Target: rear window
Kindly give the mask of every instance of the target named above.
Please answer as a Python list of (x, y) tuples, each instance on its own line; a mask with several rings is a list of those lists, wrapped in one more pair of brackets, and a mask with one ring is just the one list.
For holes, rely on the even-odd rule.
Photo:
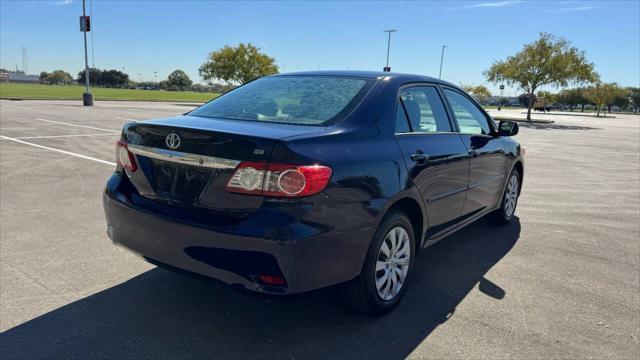
[(277, 76), (259, 79), (238, 88), (192, 111), (189, 115), (239, 120), (243, 120), (286, 123), (301, 125), (323, 125), (337, 120), (351, 109), (362, 98), (373, 81), (369, 79), (323, 76)]

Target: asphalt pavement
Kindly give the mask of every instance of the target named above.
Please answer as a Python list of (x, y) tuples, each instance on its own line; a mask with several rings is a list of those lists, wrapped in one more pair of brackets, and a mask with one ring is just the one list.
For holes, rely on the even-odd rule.
[[(514, 223), (500, 228), (481, 220), (419, 254), (413, 280), (400, 306), (389, 315), (377, 319), (356, 314), (341, 304), (330, 290), (278, 300), (244, 294), (214, 281), (181, 276), (153, 266), (112, 244), (106, 236), (101, 197), (104, 183), (113, 170), (114, 143), (124, 122), (184, 113), (194, 105), (165, 103), (99, 102), (92, 109), (70, 101), (0, 101), (0, 354), (3, 359), (26, 358), (284, 358), (288, 359), (511, 358), (587, 358), (640, 359), (640, 115), (618, 115), (600, 119), (581, 113), (534, 114), (536, 118), (554, 120), (552, 124), (523, 125), (517, 138), (526, 149), (524, 185)], [(493, 111), (501, 117), (524, 118), (522, 110)]]

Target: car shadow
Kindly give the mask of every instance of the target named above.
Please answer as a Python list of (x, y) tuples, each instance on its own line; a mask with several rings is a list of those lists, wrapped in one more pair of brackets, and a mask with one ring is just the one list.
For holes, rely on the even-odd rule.
[(398, 359), (405, 358), (439, 326), (455, 315), (456, 307), (474, 288), (497, 300), (504, 298), (507, 292), (484, 275), (513, 248), (520, 235), (520, 220), (516, 218), (508, 225), (496, 228), (481, 220), (419, 254), (410, 287), (399, 307), (389, 314), (379, 318), (360, 315), (343, 306), (332, 289), (286, 298), (276, 299), (246, 295), (214, 281), (182, 276), (158, 268), (148, 271), (120, 284), (69, 304), (10, 329), (0, 335), (0, 346), (4, 358), (303, 358), (355, 358)]
[[(564, 116), (584, 117), (588, 117), (598, 119), (614, 119), (617, 117), (608, 112), (609, 116), (604, 114), (598, 117), (594, 112), (589, 113), (589, 112), (585, 113), (576, 111), (574, 112), (565, 111), (563, 112), (553, 112), (555, 111), (548, 112), (532, 111), (532, 115), (555, 116), (559, 115)], [(520, 114), (527, 114), (525, 111)]]
[(550, 123), (539, 123), (531, 122), (533, 123), (528, 123), (524, 121), (519, 121), (518, 123), (520, 127), (528, 128), (532, 129), (541, 130), (602, 130), (599, 128), (589, 127), (585, 126), (569, 125), (562, 125)]

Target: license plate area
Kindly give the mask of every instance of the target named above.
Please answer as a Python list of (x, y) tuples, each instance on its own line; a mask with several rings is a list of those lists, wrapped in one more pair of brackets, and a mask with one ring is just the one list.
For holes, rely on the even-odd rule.
[(188, 204), (197, 204), (201, 195), (207, 186), (215, 171), (210, 169), (176, 165), (175, 163), (153, 160), (153, 176), (154, 180), (152, 185), (157, 195), (171, 202), (176, 202)]

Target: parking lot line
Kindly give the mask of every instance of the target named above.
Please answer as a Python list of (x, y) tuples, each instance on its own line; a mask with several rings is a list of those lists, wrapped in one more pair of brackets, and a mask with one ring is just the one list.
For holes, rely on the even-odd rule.
[(35, 120), (46, 122), (63, 125), (77, 127), (85, 128), (110, 132), (117, 133), (121, 132), (119, 130), (107, 129), (89, 126), (84, 125), (74, 124), (56, 121), (40, 118), (36, 118)]
[(34, 147), (61, 153), (64, 154), (89, 160), (113, 166), (117, 165), (113, 162), (103, 160), (80, 154), (75, 153), (59, 149), (49, 147), (29, 142), (24, 141), (19, 139), (8, 137), (0, 134), (0, 139), (4, 139), (25, 145), (29, 145)]
[(78, 134), (56, 135), (34, 136), (33, 136), (11, 137), (14, 139), (24, 140), (25, 139), (41, 139), (58, 138), (79, 137), (101, 136), (115, 136), (111, 133), (107, 134), (101, 133), (99, 134)]

